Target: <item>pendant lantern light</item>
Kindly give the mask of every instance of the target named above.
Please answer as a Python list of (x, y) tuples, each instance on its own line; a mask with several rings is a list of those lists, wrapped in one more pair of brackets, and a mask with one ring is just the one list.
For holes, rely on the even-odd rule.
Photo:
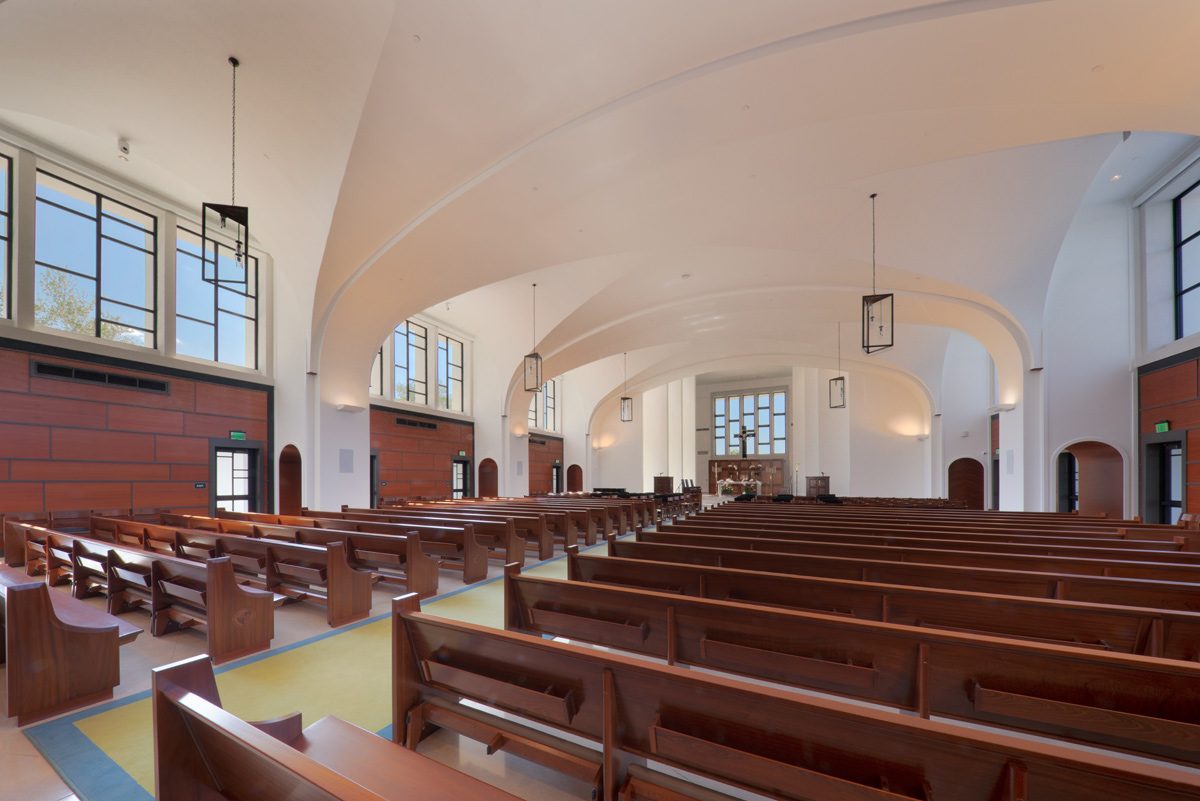
[(837, 341), (838, 345), (838, 376), (829, 380), (829, 408), (833, 409), (846, 407), (845, 385), (845, 379), (842, 373), (840, 356), (841, 352), (840, 337), (840, 321), (838, 327)]
[[(529, 392), (539, 392), (543, 386), (542, 373), (542, 358), (535, 350), (524, 357), (524, 391)], [(537, 345), (536, 326), (536, 282), (533, 286), (532, 314), (533, 336), (534, 349)]]
[[(236, 205), (236, 73), (240, 63), (236, 57), (230, 56), (228, 61), (232, 68), (231, 159), (231, 200), (229, 204), (203, 203), (201, 215), (201, 244), (202, 280), (216, 285), (240, 285), (244, 288), (249, 280), (247, 268), (249, 240), (248, 207)], [(217, 242), (209, 237), (210, 220), (224, 231), (232, 222), (235, 243), (233, 264), (222, 269), (217, 253)]]
[(870, 194), (872, 209), (872, 294), (863, 296), (862, 323), (862, 348), (868, 354), (894, 346), (894, 297), (892, 293), (879, 294), (876, 290), (876, 246), (875, 201), (877, 193)]
[(631, 422), (633, 419), (633, 399), (627, 395), (627, 352), (623, 354), (623, 367), (624, 389), (625, 395), (620, 398), (620, 418), (622, 422)]

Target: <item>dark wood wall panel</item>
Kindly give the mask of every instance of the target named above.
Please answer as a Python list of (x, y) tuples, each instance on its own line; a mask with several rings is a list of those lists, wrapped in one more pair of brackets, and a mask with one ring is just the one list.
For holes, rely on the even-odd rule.
[[(371, 448), (379, 452), (379, 495), (386, 498), (448, 497), (451, 493), (452, 461), (462, 450), (473, 464), (469, 473), (474, 473), (474, 424), (467, 422), (375, 408), (370, 411)], [(397, 423), (397, 419), (417, 423), (416, 427)]]
[(1200, 396), (1197, 384), (1197, 361), (1191, 361), (1179, 365), (1148, 373), (1140, 377), (1139, 385), (1140, 407), (1144, 409), (1195, 399)]
[[(163, 506), (180, 511), (206, 512), (209, 504), (211, 438), (227, 439), (230, 431), (246, 431), (248, 440), (269, 441), (270, 391), (211, 382), (191, 374), (185, 377), (118, 367), (103, 367), (72, 357), (32, 355), (20, 350), (0, 348), (0, 512), (53, 511)], [(169, 394), (30, 376), (33, 360), (169, 381)], [(264, 454), (261, 493), (266, 497), (270, 454)]]
[(528, 439), (529, 487), (530, 494), (544, 494), (553, 491), (553, 480), (552, 475), (553, 465), (562, 463), (564, 452), (564, 445), (562, 439), (536, 434), (531, 434)]
[(1144, 434), (1155, 432), (1155, 423), (1166, 420), (1170, 425), (1171, 430), (1185, 430), (1200, 427), (1200, 400), (1190, 400), (1141, 410), (1139, 417), (1140, 422), (1139, 431)]

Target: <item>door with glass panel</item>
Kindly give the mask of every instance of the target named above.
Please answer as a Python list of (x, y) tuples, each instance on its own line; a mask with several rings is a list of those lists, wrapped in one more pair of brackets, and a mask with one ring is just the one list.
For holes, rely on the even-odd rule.
[(251, 512), (257, 509), (256, 485), (257, 486), (256, 451), (251, 449), (231, 448), (217, 448), (214, 452), (214, 473), (215, 477), (214, 508), (237, 512)]
[(1159, 496), (1160, 506), (1160, 523), (1176, 524), (1183, 511), (1184, 471), (1182, 442), (1164, 443), (1160, 448), (1160, 492)]

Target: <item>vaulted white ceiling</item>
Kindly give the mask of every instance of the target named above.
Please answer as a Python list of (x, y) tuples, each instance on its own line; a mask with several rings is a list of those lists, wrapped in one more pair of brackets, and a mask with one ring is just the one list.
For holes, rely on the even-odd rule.
[[(1040, 363), (1039, 342), (1047, 288), (1066, 228), (1106, 160), (1138, 146), (1158, 165), (1175, 156), (1182, 139), (1122, 141), (1121, 130), (1200, 134), (1200, 78), (1191, 56), (1200, 32), (1200, 5), (1191, 0), (859, 0), (596, 0), (592, 2), (340, 0), (212, 0), (208, 2), (7, 0), (0, 11), (0, 124), (60, 148), (188, 208), (229, 194), (228, 54), (239, 55), (238, 198), (253, 207), (256, 237), (276, 259), (280, 300), (301, 310), (323, 387), (361, 386), (379, 342), (399, 320), (452, 299), (447, 318), (481, 335), (514, 337), (513, 355), (529, 347), (526, 291), (536, 275), (546, 299), (538, 346), (554, 374), (637, 348), (656, 349), (643, 383), (755, 352), (822, 365), (833, 354), (835, 324), (842, 320), (845, 353), (854, 352), (860, 295), (871, 286), (870, 192), (878, 197), (878, 287), (897, 293), (898, 336), (915, 343), (945, 343), (944, 329), (962, 329), (983, 343), (1010, 377)], [(891, 368), (926, 382), (928, 353), (883, 356)], [(131, 162), (115, 161), (119, 135), (133, 143)]]

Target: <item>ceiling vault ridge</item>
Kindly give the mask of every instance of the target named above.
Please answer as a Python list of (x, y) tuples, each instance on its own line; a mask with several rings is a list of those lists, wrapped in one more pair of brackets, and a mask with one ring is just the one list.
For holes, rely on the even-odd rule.
[(594, 108), (538, 136), (502, 158), (444, 195), (406, 224), (365, 260), (337, 289), (323, 311), (313, 332), (309, 370), (319, 371), (326, 331), (341, 300), (349, 289), (392, 248), (423, 223), (461, 196), (539, 147), (612, 112), (673, 87), (721, 71), (788, 51), (895, 27), (1004, 8), (1045, 3), (1051, 0), (943, 0), (938, 2), (849, 21), (798, 34), (725, 56), (658, 80)]

